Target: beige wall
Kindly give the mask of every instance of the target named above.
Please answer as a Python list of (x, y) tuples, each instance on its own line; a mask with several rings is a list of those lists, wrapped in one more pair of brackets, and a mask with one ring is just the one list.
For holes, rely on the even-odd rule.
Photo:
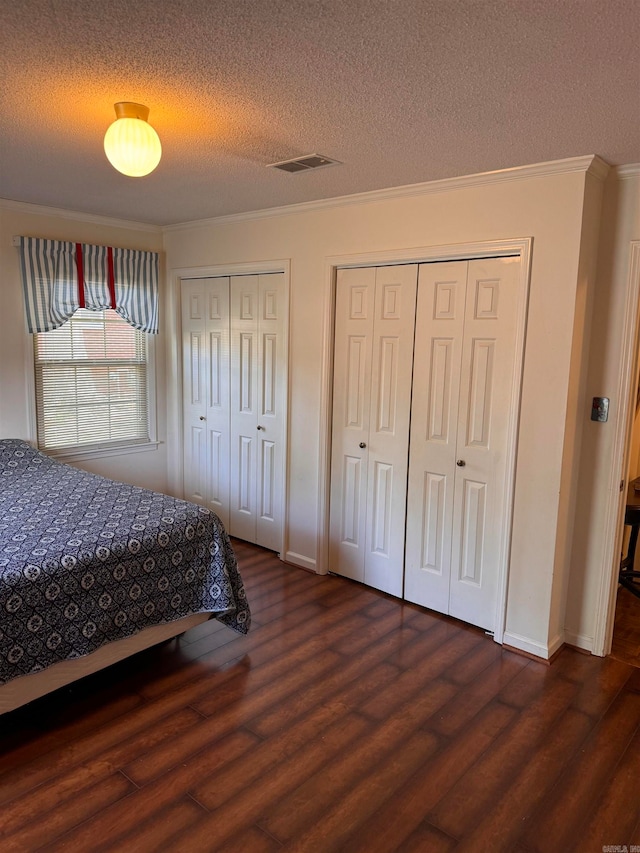
[[(41, 211), (34, 206), (0, 203), (0, 438), (15, 437), (35, 441), (35, 427), (31, 397), (32, 391), (32, 338), (27, 332), (20, 276), (18, 250), (12, 246), (12, 236), (30, 236), (108, 245), (152, 251), (162, 251), (162, 234), (157, 228), (112, 223), (80, 215), (58, 214), (53, 211)], [(159, 490), (166, 490), (166, 443), (154, 451), (88, 459), (75, 463), (80, 467), (117, 479)], [(158, 438), (164, 441), (166, 429), (164, 334), (161, 326), (157, 347)]]
[[(565, 539), (570, 538), (574, 489), (571, 476), (563, 478), (563, 461), (576, 441), (576, 400), (569, 392), (576, 333), (581, 351), (582, 329), (573, 327), (584, 321), (578, 290), (585, 205), (585, 171), (515, 179), (435, 192), (428, 186), (422, 194), (317, 209), (297, 210), (251, 219), (238, 219), (165, 230), (165, 246), (168, 269), (289, 259), (291, 264), (290, 415), (290, 449), (288, 483), (287, 552), (304, 558), (305, 565), (313, 565), (317, 558), (321, 447), (320, 412), (325, 334), (323, 319), (330, 283), (327, 258), (374, 252), (394, 252), (399, 257), (415, 248), (528, 237), (533, 237), (532, 270), (524, 369), (505, 642), (546, 657), (551, 640), (561, 640), (557, 626), (551, 625), (552, 599), (566, 584), (567, 565)], [(178, 366), (170, 364), (168, 377), (176, 379)]]
[[(219, 266), (287, 260), (291, 269), (289, 429), (287, 551), (312, 567), (321, 556), (318, 549), (323, 367), (328, 339), (324, 321), (330, 289), (328, 258), (389, 251), (399, 258), (419, 247), (533, 237), (533, 247), (528, 322), (524, 366), (505, 641), (536, 654), (548, 655), (562, 638), (591, 649), (604, 563), (608, 561), (602, 528), (613, 464), (616, 402), (614, 398), (620, 375), (620, 335), (626, 297), (630, 241), (640, 238), (640, 177), (606, 181), (596, 283), (593, 278), (600, 189), (599, 180), (576, 170), (442, 190), (428, 185), (409, 196), (351, 203), (219, 221), (166, 230), (164, 237), (168, 282), (175, 268)], [(21, 234), (160, 250), (162, 243), (159, 230), (11, 204), (0, 208), (0, 437), (33, 437), (30, 396), (31, 342), (25, 327), (17, 254), (10, 237)], [(179, 345), (175, 295), (163, 284), (157, 379), (159, 439), (169, 441), (154, 452), (93, 459), (82, 467), (141, 485), (179, 493)], [(604, 425), (589, 422), (589, 400), (595, 394), (611, 396), (613, 417)]]
[[(610, 504), (618, 496), (619, 480), (627, 474), (617, 455), (615, 444), (617, 430), (625, 427), (617, 422), (617, 409), (620, 403), (617, 392), (621, 378), (623, 331), (629, 282), (631, 241), (640, 240), (640, 169), (635, 169), (631, 176), (618, 178), (614, 172), (607, 180), (603, 204), (588, 372), (586, 407), (593, 396), (608, 396), (611, 400), (609, 421), (604, 425), (586, 420), (580, 458), (578, 496), (565, 620), (566, 641), (591, 650), (599, 629), (597, 621), (599, 612), (607, 603), (602, 601), (603, 591), (615, 570), (617, 558), (607, 538), (605, 528)], [(629, 464), (637, 464), (637, 456)]]

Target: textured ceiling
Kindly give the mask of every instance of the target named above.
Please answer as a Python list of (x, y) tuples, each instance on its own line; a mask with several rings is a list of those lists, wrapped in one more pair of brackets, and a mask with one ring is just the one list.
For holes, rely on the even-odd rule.
[[(0, 7), (0, 65), (2, 76), (0, 127), (0, 197), (157, 224), (167, 224), (593, 153), (616, 165), (640, 161), (640, 2), (636, 0), (253, 0), (2, 0)], [(112, 104), (123, 99), (145, 103), (164, 147), (159, 168), (147, 178), (129, 179), (113, 171), (102, 151), (103, 132), (115, 117)], [(266, 169), (268, 163), (314, 152), (342, 161), (343, 165), (295, 175)]]

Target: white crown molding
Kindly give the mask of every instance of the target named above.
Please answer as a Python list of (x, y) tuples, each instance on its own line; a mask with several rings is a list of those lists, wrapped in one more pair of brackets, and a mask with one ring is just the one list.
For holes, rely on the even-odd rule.
[(137, 221), (125, 220), (106, 216), (91, 214), (65, 209), (57, 208), (0, 198), (0, 209), (25, 214), (45, 216), (53, 216), (64, 219), (81, 221), (104, 226), (123, 228), (158, 234), (162, 233), (162, 226)]
[(164, 233), (211, 226), (310, 212), (331, 208), (444, 192), (503, 182), (577, 172), (589, 172), (598, 178), (604, 178), (609, 168), (608, 164), (596, 155), (582, 156), (487, 172), (395, 187), (283, 206), (167, 225), (162, 228)]
[[(333, 208), (451, 191), (503, 182), (578, 172), (583, 172), (593, 175), (596, 179), (603, 180), (610, 170), (609, 164), (596, 155), (587, 155), (492, 171), (353, 194), (306, 202), (160, 226), (154, 224), (99, 215), (0, 198), (0, 209), (33, 215), (51, 216), (101, 225), (158, 234), (231, 223), (255, 220)], [(637, 177), (640, 173), (640, 163), (614, 167), (616, 176), (620, 179)]]
[(586, 170), (587, 173), (599, 180), (604, 181), (611, 169), (611, 166), (605, 161), (597, 155), (594, 155), (591, 163)]
[(640, 176), (640, 162), (635, 164), (629, 164), (615, 167), (615, 171), (617, 179), (622, 179), (635, 178)]

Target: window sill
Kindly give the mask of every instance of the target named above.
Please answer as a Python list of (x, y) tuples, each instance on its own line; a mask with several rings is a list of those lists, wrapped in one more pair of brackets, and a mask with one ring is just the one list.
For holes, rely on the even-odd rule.
[(161, 442), (157, 441), (144, 442), (146, 443), (97, 448), (79, 449), (75, 448), (58, 451), (50, 450), (42, 450), (49, 456), (62, 462), (71, 462), (89, 459), (94, 459), (148, 452), (157, 450)]

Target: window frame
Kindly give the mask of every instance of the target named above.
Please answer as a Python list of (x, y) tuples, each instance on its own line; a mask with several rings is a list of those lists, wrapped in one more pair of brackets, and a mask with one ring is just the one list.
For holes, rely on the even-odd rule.
[(37, 334), (48, 334), (46, 332), (28, 334), (30, 359), (25, 359), (28, 375), (27, 380), (29, 406), (30, 442), (49, 456), (68, 462), (87, 459), (134, 454), (156, 450), (160, 443), (157, 437), (156, 353), (156, 336), (144, 332), (146, 347), (146, 379), (147, 401), (148, 440), (116, 442), (106, 442), (101, 445), (92, 444), (88, 446), (74, 445), (59, 449), (53, 448), (40, 448), (38, 440), (35, 339)]

